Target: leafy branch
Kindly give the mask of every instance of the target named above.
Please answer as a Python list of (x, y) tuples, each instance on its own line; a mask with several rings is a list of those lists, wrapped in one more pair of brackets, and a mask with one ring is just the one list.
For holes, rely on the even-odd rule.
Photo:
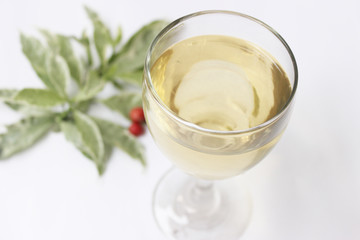
[[(20, 90), (8, 89), (0, 89), (0, 100), (12, 109), (22, 113), (24, 117), (21, 121), (7, 126), (7, 132), (0, 134), (0, 159), (8, 158), (17, 153), (30, 147), (50, 131), (60, 131), (65, 135), (66, 139), (72, 143), (88, 158), (96, 164), (99, 174), (104, 172), (106, 163), (110, 158), (113, 147), (119, 148), (133, 158), (138, 160), (145, 166), (144, 146), (131, 134), (126, 127), (119, 124), (90, 116), (87, 112), (92, 103), (96, 101), (128, 118), (130, 110), (141, 105), (141, 98), (140, 89), (142, 81), (143, 64), (148, 47), (158, 32), (167, 24), (163, 21), (154, 21), (146, 25), (136, 32), (126, 43), (122, 44), (122, 31), (120, 26), (114, 36), (95, 11), (85, 6), (86, 12), (93, 25), (92, 35), (90, 38), (86, 30), (78, 37), (52, 33), (43, 29), (39, 30), (43, 38), (39, 39), (24, 34), (20, 35), (22, 50), (39, 78), (46, 87), (42, 89), (28, 88)], [(119, 93), (104, 99), (95, 98), (103, 89), (106, 84), (112, 84), (119, 89)], [(82, 58), (78, 57), (74, 49), (75, 44), (79, 45), (84, 50)], [(75, 90), (72, 86), (72, 81), (76, 86)]]

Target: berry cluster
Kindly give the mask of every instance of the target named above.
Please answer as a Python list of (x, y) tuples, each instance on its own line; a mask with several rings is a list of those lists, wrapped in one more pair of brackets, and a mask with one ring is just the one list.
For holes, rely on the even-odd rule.
[(142, 124), (145, 122), (145, 118), (143, 110), (141, 107), (136, 107), (132, 109), (129, 114), (131, 119), (132, 123), (129, 128), (129, 132), (135, 136), (139, 136), (143, 134), (144, 132), (144, 128)]

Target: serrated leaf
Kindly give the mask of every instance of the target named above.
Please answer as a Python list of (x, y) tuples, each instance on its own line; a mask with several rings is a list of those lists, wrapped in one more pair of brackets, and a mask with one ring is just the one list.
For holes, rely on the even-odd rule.
[(118, 82), (120, 81), (118, 80), (128, 83), (139, 86), (140, 87), (142, 86), (143, 76), (143, 70), (142, 68), (133, 72), (127, 73), (119, 73), (118, 76), (121, 79), (114, 80)]
[(82, 101), (87, 100), (93, 98), (97, 94), (104, 88), (106, 81), (98, 76), (98, 75), (95, 71), (91, 71), (88, 75), (85, 83), (84, 86), (83, 85), (75, 98), (75, 101)]
[(4, 159), (9, 157), (16, 153), (26, 149), (34, 144), (50, 130), (54, 123), (54, 119), (53, 116), (44, 116), (40, 117), (29, 117), (7, 127), (7, 132), (3, 134), (0, 134), (0, 159)]
[(18, 93), (18, 90), (6, 89), (0, 89), (0, 101), (7, 101), (12, 100), (14, 96)]
[(81, 138), (85, 146), (89, 149), (89, 153), (91, 157), (95, 163), (98, 169), (103, 169), (105, 162), (105, 147), (101, 133), (99, 128), (93, 120), (89, 116), (78, 111), (74, 111), (75, 124), (81, 135)]
[(93, 118), (99, 127), (104, 140), (108, 144), (110, 144), (122, 150), (132, 157), (132, 158), (137, 159), (145, 166), (144, 147), (137, 139), (130, 134), (127, 129), (117, 124), (104, 120), (97, 118)]
[(53, 84), (49, 79), (46, 67), (47, 57), (49, 53), (48, 52), (48, 51), (38, 39), (31, 37), (26, 36), (22, 34), (21, 33), (20, 38), (22, 46), (22, 50), (25, 55), (31, 64), (36, 73), (46, 86), (50, 89), (56, 90), (55, 86)]
[(67, 95), (67, 87), (70, 81), (70, 74), (69, 69), (65, 61), (61, 56), (53, 54), (49, 54), (47, 60), (46, 64), (47, 72), (49, 79), (53, 87), (53, 90), (61, 96), (64, 97), (68, 96)]
[(164, 21), (154, 21), (149, 24), (144, 26), (138, 31), (128, 40), (119, 53), (116, 54), (111, 60), (111, 65), (107, 71), (114, 72), (114, 77), (119, 77), (123, 73), (128, 73), (133, 72), (143, 67), (144, 62), (147, 51), (151, 43), (154, 39), (157, 34), (168, 24)]
[(44, 89), (24, 89), (20, 91), (12, 98), (15, 102), (15, 103), (19, 102), (30, 105), (47, 108), (66, 103), (66, 99), (60, 96), (56, 93), (50, 90)]
[(100, 60), (103, 66), (105, 64), (106, 52), (108, 47), (112, 45), (113, 42), (110, 31), (104, 23), (102, 22), (97, 13), (94, 12), (94, 11), (87, 7), (85, 7), (88, 16), (92, 22), (93, 24), (94, 29), (94, 33), (93, 35), (94, 39), (95, 47), (99, 56)]
[(129, 114), (131, 110), (135, 107), (139, 107), (142, 106), (142, 100), (141, 95), (140, 93), (132, 92), (121, 92), (120, 94), (112, 96), (112, 97), (105, 99), (104, 98), (101, 102), (106, 106), (112, 110), (117, 112), (121, 114), (125, 117), (129, 119)]

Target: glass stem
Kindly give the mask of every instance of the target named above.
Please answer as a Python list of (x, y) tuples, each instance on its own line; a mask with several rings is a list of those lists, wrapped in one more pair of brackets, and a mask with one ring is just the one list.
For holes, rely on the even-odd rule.
[(219, 190), (216, 187), (212, 181), (201, 180), (194, 178), (192, 178), (179, 194), (175, 203), (174, 209), (177, 214), (182, 217), (195, 228), (201, 229), (206, 228), (217, 225), (219, 221), (223, 220), (227, 213), (227, 208), (225, 204), (226, 200)]
[(202, 204), (205, 202), (210, 202), (208, 201), (214, 199), (215, 195), (216, 195), (214, 187), (214, 183), (211, 181), (196, 179), (195, 179), (189, 196), (187, 197), (191, 197), (193, 202), (198, 202)]

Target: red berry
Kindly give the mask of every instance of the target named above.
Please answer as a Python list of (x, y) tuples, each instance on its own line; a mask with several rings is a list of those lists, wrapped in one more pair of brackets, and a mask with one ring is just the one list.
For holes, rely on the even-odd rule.
[(143, 134), (144, 133), (144, 129), (142, 125), (136, 122), (134, 122), (130, 125), (129, 130), (129, 132), (135, 136), (139, 136)]
[(145, 121), (145, 118), (143, 110), (141, 107), (137, 107), (133, 108), (130, 112), (130, 119), (134, 122), (141, 123)]

